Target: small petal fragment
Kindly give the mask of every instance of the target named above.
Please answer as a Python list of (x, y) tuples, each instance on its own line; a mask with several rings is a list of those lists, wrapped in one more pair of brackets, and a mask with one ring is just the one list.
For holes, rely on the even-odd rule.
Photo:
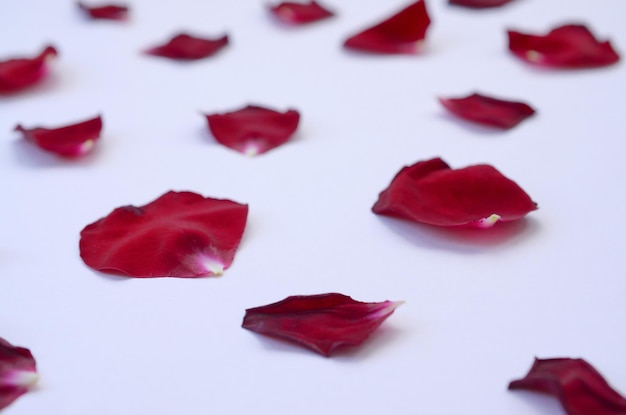
[(257, 106), (251, 105), (239, 110), (223, 114), (217, 114), (205, 115), (208, 123), (209, 128), (216, 141), (225, 146), (244, 154), (252, 156), (266, 152), (287, 142), (295, 132), (298, 126), (300, 117), (298, 112), (291, 109), (284, 113)]
[(536, 359), (527, 375), (522, 379), (512, 381), (509, 385), (510, 390), (520, 389), (534, 391), (551, 395), (559, 399), (565, 411), (569, 415), (626, 415), (626, 399), (613, 389), (596, 369), (583, 359), (561, 358), (553, 358), (551, 359)]
[(269, 6), (271, 13), (282, 22), (294, 25), (299, 25), (311, 23), (334, 16), (334, 13), (325, 8), (315, 1), (311, 1), (307, 3), (283, 2), (275, 6)]
[(37, 381), (39, 377), (36, 370), (36, 363), (31, 353), (28, 349), (14, 346), (0, 337), (0, 410), (6, 407), (28, 391)]
[(0, 61), (0, 94), (5, 94), (14, 93), (29, 87), (37, 83), (43, 79), (47, 72), (47, 68), (46, 63), (51, 59), (57, 56), (57, 51), (54, 47), (49, 45), (37, 56), (33, 58), (15, 58), (4, 61)]
[(85, 12), (86, 15), (92, 19), (115, 20), (122, 21), (127, 20), (129, 8), (125, 5), (113, 4), (104, 5), (93, 7), (88, 6), (82, 2), (78, 2), (77, 4), (80, 9)]
[(360, 51), (383, 54), (415, 54), (420, 52), (426, 33), (431, 21), (427, 12), (424, 0), (419, 0), (396, 14), (380, 23), (357, 34), (347, 39), (344, 43), (344, 47)]
[(189, 61), (194, 60), (198, 60), (212, 56), (228, 44), (228, 36), (224, 35), (216, 39), (209, 39), (194, 37), (184, 33), (176, 35), (166, 44), (148, 49), (145, 53), (150, 55), (163, 57), (176, 60), (184, 60)]
[(402, 302), (395, 302), (387, 301), (376, 303), (368, 303), (355, 301), (351, 297), (336, 293), (305, 296), (291, 296), (279, 302), (255, 308), (247, 309), (243, 322), (242, 327), (252, 331), (298, 344), (325, 356), (330, 356), (336, 349), (348, 346), (356, 347), (363, 343)]
[(620, 58), (608, 41), (599, 42), (584, 25), (571, 24), (559, 27), (551, 31), (546, 36), (527, 34), (508, 30), (509, 48), (512, 53), (521, 59), (533, 64), (559, 68), (588, 68), (608, 66), (618, 62)]
[(535, 110), (525, 103), (519, 102), (502, 100), (475, 93), (471, 95), (463, 98), (439, 98), (439, 100), (444, 107), (454, 114), (464, 119), (489, 126), (505, 129), (510, 129), (535, 113)]
[(437, 226), (469, 226), (481, 228), (489, 228), (499, 221), (511, 221), (519, 219), (537, 208), (536, 203), (514, 182), (504, 176), (490, 165), (475, 165), (453, 171), (440, 157), (402, 168), (392, 181), (389, 187), (379, 194), (379, 198), (372, 208), (374, 213)]
[(124, 206), (116, 209), (107, 216), (85, 227), (81, 232), (80, 247), (81, 258), (90, 267), (103, 272), (141, 278), (158, 277), (178, 277), (189, 278), (222, 274), (232, 263), (243, 234), (247, 218), (248, 206), (233, 201), (207, 198), (192, 192), (170, 192), (144, 206)]
[(512, 2), (514, 0), (449, 0), (449, 4), (461, 6), (469, 8), (490, 8), (499, 7), (507, 4)]

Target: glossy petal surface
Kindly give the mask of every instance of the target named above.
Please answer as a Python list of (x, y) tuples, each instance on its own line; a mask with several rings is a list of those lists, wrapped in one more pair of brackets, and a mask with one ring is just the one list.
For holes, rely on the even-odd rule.
[(514, 0), (449, 0), (449, 4), (461, 6), (469, 8), (490, 8), (499, 7), (507, 4), (512, 2)]
[(26, 393), (37, 381), (38, 377), (36, 369), (36, 363), (31, 353), (28, 349), (14, 346), (0, 337), (0, 410), (9, 405), (22, 395)]
[(117, 20), (122, 21), (127, 19), (129, 10), (127, 6), (123, 5), (115, 4), (110, 4), (98, 6), (91, 7), (81, 2), (76, 3), (80, 9), (85, 12), (86, 15), (92, 19), (113, 20)]
[(490, 165), (477, 165), (455, 170), (451, 169), (443, 160), (436, 158), (402, 168), (394, 178), (389, 187), (379, 194), (379, 198), (372, 209), (374, 213), (437, 226), (473, 226), (483, 228), (492, 227), (497, 221), (513, 221), (521, 218), (531, 211), (537, 209), (536, 205), (524, 191), (514, 182), (504, 176)]
[(325, 8), (315, 1), (311, 1), (307, 3), (283, 2), (275, 6), (270, 6), (270, 10), (273, 15), (281, 21), (289, 24), (298, 25), (311, 23), (334, 16), (334, 13)]
[(150, 55), (163, 57), (176, 60), (197, 60), (209, 57), (215, 54), (228, 44), (228, 36), (225, 35), (216, 39), (209, 39), (194, 37), (187, 34), (177, 34), (169, 41), (166, 44), (148, 49), (145, 53)]
[(284, 113), (257, 106), (248, 106), (237, 111), (221, 114), (206, 115), (209, 128), (216, 141), (229, 148), (251, 156), (264, 153), (285, 143), (292, 137), (298, 127), (300, 116), (298, 112), (291, 109)]
[(607, 383), (599, 372), (583, 359), (559, 358), (552, 359), (536, 359), (528, 374), (522, 379), (512, 381), (509, 385), (509, 389), (513, 390), (520, 389), (534, 391), (549, 394), (559, 399), (567, 415), (626, 415), (626, 399), (617, 392)]
[(356, 301), (345, 295), (334, 293), (308, 296), (291, 296), (279, 302), (255, 308), (247, 309), (242, 326), (252, 331), (298, 344), (325, 356), (332, 354), (336, 349), (348, 346), (357, 346), (363, 343), (370, 334), (380, 326), (385, 319), (389, 317), (402, 302), (395, 302), (387, 301), (376, 303), (368, 303)]
[(463, 98), (439, 98), (439, 100), (444, 107), (452, 113), (464, 119), (481, 124), (504, 129), (510, 129), (535, 113), (534, 109), (525, 103), (498, 99), (475, 93), (471, 95)]
[(193, 192), (168, 192), (149, 204), (140, 207), (124, 206), (116, 209), (107, 216), (85, 227), (81, 232), (80, 247), (81, 258), (90, 267), (103, 272), (142, 278), (146, 277), (196, 277), (220, 274), (231, 265), (243, 234), (247, 218), (248, 206), (233, 201), (207, 198)]
[(33, 58), (15, 58), (3, 61), (0, 61), (0, 94), (14, 93), (31, 86), (37, 83), (44, 78), (47, 72), (47, 61), (57, 56), (57, 50), (52, 46), (46, 46), (42, 52), (37, 56)]
[(355, 35), (348, 38), (344, 43), (344, 47), (360, 51), (384, 54), (414, 54), (419, 53), (428, 28), (430, 24), (430, 20), (424, 0), (419, 0), (399, 12), (391, 17)]

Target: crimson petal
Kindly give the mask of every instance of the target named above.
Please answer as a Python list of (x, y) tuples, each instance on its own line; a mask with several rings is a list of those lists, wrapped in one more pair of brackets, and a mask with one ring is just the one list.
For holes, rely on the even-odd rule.
[(315, 1), (311, 1), (306, 4), (302, 3), (288, 2), (284, 2), (274, 6), (270, 6), (270, 10), (273, 15), (280, 20), (288, 24), (299, 25), (311, 23), (334, 16), (334, 13), (325, 8)]
[(217, 142), (229, 148), (248, 155), (255, 155), (264, 153), (287, 142), (295, 132), (298, 126), (300, 117), (298, 112), (291, 109), (284, 113), (253, 105), (250, 105), (239, 110), (223, 114), (216, 114), (206, 115), (209, 128)]
[(0, 94), (14, 93), (31, 86), (43, 79), (47, 72), (46, 62), (50, 59), (57, 56), (57, 51), (53, 46), (47, 45), (39, 55), (33, 58), (15, 58), (4, 61), (0, 61)]
[(28, 349), (14, 346), (0, 337), (0, 409), (5, 408), (26, 392), (38, 381), (38, 375), (36, 369), (36, 363), (31, 353)]
[(619, 61), (620, 57), (614, 50), (608, 41), (599, 42), (584, 25), (571, 24), (559, 27), (551, 31), (545, 36), (527, 34), (514, 31), (508, 31), (509, 49), (516, 56), (530, 63), (552, 67), (569, 68), (591, 68), (611, 65)]
[(514, 0), (449, 0), (449, 4), (461, 6), (471, 8), (488, 8), (499, 7), (507, 4), (512, 2)]
[(357, 34), (348, 38), (344, 43), (344, 47), (360, 51), (370, 52), (384, 54), (415, 54), (419, 52), (428, 28), (430, 24), (430, 20), (424, 0), (419, 0), (396, 14), (380, 23)]
[(444, 107), (455, 115), (467, 120), (486, 125), (504, 129), (510, 129), (535, 113), (535, 110), (525, 103), (519, 102), (502, 100), (475, 93), (471, 95), (463, 98), (439, 98), (439, 100)]
[(355, 301), (351, 297), (335, 293), (306, 296), (291, 296), (281, 301), (271, 304), (246, 310), (242, 326), (252, 331), (298, 344), (325, 356), (332, 354), (336, 349), (348, 346), (357, 346), (363, 343), (402, 302), (395, 302), (387, 301), (376, 303), (370, 303)]
[(544, 393), (552, 395), (559, 399), (567, 415), (621, 415), (626, 414), (626, 400), (609, 385), (598, 371), (583, 359), (561, 358), (553, 358), (551, 359), (536, 359), (528, 373), (523, 379), (512, 381), (509, 385), (510, 390), (522, 389)]
[(140, 278), (169, 276), (186, 278), (213, 275), (219, 275), (232, 264), (237, 249), (242, 237), (247, 218), (248, 206), (233, 201), (207, 198), (192, 192), (170, 192), (144, 206), (124, 206), (116, 209), (107, 216), (85, 227), (81, 232), (80, 247), (81, 258), (90, 267), (103, 272), (126, 275)]
[(209, 39), (194, 37), (185, 33), (176, 35), (170, 40), (166, 44), (148, 49), (145, 53), (150, 55), (163, 57), (178, 60), (197, 60), (209, 57), (215, 54), (229, 43), (227, 34), (215, 39)]
[(87, 14), (90, 18), (94, 19), (117, 20), (122, 21), (127, 19), (128, 15), (128, 7), (124, 5), (112, 4), (93, 7), (88, 6), (81, 2), (78, 2), (77, 4), (79, 8)]
[(453, 171), (440, 157), (402, 168), (392, 181), (389, 187), (379, 194), (379, 198), (372, 208), (374, 213), (439, 226), (461, 226), (468, 225), (483, 228), (489, 228), (499, 221), (513, 221), (521, 218), (531, 211), (536, 209), (537, 205), (530, 198), (516, 183), (504, 176), (490, 165), (475, 165)]

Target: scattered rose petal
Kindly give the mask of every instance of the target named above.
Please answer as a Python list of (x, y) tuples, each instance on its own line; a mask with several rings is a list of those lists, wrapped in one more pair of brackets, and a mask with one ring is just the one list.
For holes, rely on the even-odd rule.
[(376, 25), (348, 38), (344, 43), (344, 47), (361, 51), (385, 54), (415, 54), (420, 52), (430, 21), (424, 0), (419, 0), (391, 17)]
[(298, 112), (291, 109), (284, 113), (257, 106), (251, 105), (239, 110), (223, 114), (216, 114), (206, 115), (209, 128), (217, 142), (227, 147), (247, 155), (252, 156), (266, 152), (287, 142), (295, 132), (298, 126), (300, 117)]
[(166, 44), (148, 49), (145, 53), (150, 55), (163, 57), (178, 60), (197, 60), (209, 57), (215, 54), (228, 44), (228, 36), (224, 35), (216, 39), (207, 39), (194, 37), (187, 34), (177, 34)]
[(626, 399), (616, 392), (592, 366), (583, 359), (559, 358), (551, 359), (536, 359), (527, 375), (522, 379), (512, 381), (509, 385), (510, 390), (522, 389), (549, 394), (559, 399), (567, 415), (626, 415)]
[(534, 109), (522, 102), (509, 101), (497, 99), (475, 93), (471, 95), (463, 98), (438, 98), (442, 105), (448, 110), (461, 118), (481, 124), (504, 129), (510, 129), (535, 113)]
[(307, 3), (283, 2), (275, 6), (269, 6), (271, 13), (277, 18), (283, 22), (295, 25), (299, 25), (311, 23), (334, 16), (334, 13), (325, 8), (315, 1), (311, 1)]
[(0, 410), (6, 407), (28, 391), (38, 380), (38, 375), (36, 369), (36, 363), (31, 353), (28, 349), (14, 346), (0, 337)]
[(57, 50), (52, 46), (46, 46), (42, 52), (37, 56), (33, 58), (15, 58), (4, 61), (0, 61), (0, 94), (14, 93), (31, 86), (42, 80), (45, 76), (47, 72), (47, 68), (46, 63), (52, 58), (57, 56)]
[(591, 68), (611, 65), (619, 61), (619, 56), (608, 41), (600, 42), (594, 38), (593, 34), (583, 25), (570, 24), (559, 27), (551, 31), (546, 36), (539, 36), (512, 31), (508, 31), (509, 49), (513, 54), (530, 63), (552, 67), (569, 68)]
[(298, 344), (325, 356), (332, 354), (336, 349), (348, 346), (357, 346), (363, 343), (402, 302), (395, 302), (387, 301), (376, 303), (368, 303), (356, 301), (345, 295), (334, 293), (306, 296), (291, 296), (279, 302), (255, 308), (247, 309), (242, 326), (252, 331)]
[(182, 277), (187, 278), (222, 274), (232, 263), (246, 224), (248, 206), (228, 200), (206, 198), (193, 192), (174, 192), (170, 191), (147, 205), (139, 207), (125, 206), (116, 209), (107, 216), (85, 227), (81, 232), (80, 247), (81, 258), (90, 267), (103, 272), (141, 278), (156, 277)]
[(374, 213), (439, 226), (470, 226), (482, 228), (489, 228), (499, 221), (511, 221), (519, 219), (538, 207), (517, 184), (504, 176), (490, 165), (475, 165), (453, 171), (440, 157), (402, 168), (392, 181), (389, 187), (379, 194), (379, 198), (372, 208)]
[(488, 8), (499, 7), (507, 4), (512, 2), (514, 0), (449, 0), (449, 4), (461, 6), (471, 8)]
[(92, 19), (117, 20), (122, 21), (127, 20), (128, 16), (128, 7), (125, 5), (111, 4), (93, 7), (88, 6), (82, 2), (78, 2), (77, 4), (79, 8), (83, 11)]
[(76, 157), (84, 155), (91, 150), (100, 136), (102, 125), (102, 120), (100, 116), (98, 117), (74, 124), (58, 128), (50, 129), (42, 127), (35, 127), (31, 129), (26, 129), (19, 124), (15, 127), (15, 131), (21, 132), (25, 139), (33, 143), (44, 150), (66, 157)]

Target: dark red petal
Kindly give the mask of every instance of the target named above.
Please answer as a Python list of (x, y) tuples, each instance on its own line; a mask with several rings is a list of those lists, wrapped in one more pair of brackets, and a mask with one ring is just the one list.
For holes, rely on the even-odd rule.
[(361, 51), (385, 54), (415, 54), (419, 52), (426, 34), (427, 29), (430, 24), (430, 20), (424, 0), (419, 0), (391, 17), (376, 25), (348, 38), (344, 43), (344, 47)]
[(395, 302), (387, 301), (376, 303), (368, 303), (356, 301), (345, 295), (334, 293), (306, 296), (291, 296), (279, 302), (255, 308), (247, 309), (243, 322), (242, 327), (258, 333), (285, 340), (301, 345), (323, 355), (328, 356), (338, 348), (349, 346), (357, 346), (363, 343), (370, 334), (380, 326), (385, 319), (389, 317), (402, 302)]
[(592, 366), (583, 359), (559, 358), (552, 359), (536, 359), (527, 375), (522, 379), (512, 381), (509, 385), (510, 390), (521, 389), (549, 394), (559, 399), (565, 411), (569, 415), (626, 415), (626, 399), (616, 392)]
[(504, 176), (490, 165), (475, 165), (453, 171), (441, 158), (426, 160), (404, 168), (396, 175), (387, 189), (380, 193), (379, 198), (372, 209), (374, 213), (411, 220), (417, 222), (440, 226), (461, 226), (468, 225), (484, 228), (492, 227), (497, 221), (513, 221), (521, 218), (531, 211), (536, 209), (537, 205), (530, 198), (517, 184)]
[(475, 93), (471, 95), (463, 98), (439, 98), (439, 100), (444, 107), (454, 114), (464, 119), (482, 124), (504, 129), (510, 129), (535, 113), (535, 110), (525, 103), (512, 101), (500, 100)]
[(509, 3), (514, 0), (449, 0), (449, 4), (461, 6), (471, 8), (490, 8), (502, 6)]
[(127, 19), (128, 15), (128, 7), (125, 5), (112, 4), (99, 6), (95, 7), (90, 7), (79, 1), (77, 4), (79, 8), (85, 12), (90, 18), (95, 19), (118, 20), (122, 21)]
[(34, 58), (15, 58), (4, 61), (0, 61), (0, 94), (13, 93), (31, 86), (43, 79), (47, 72), (46, 62), (50, 59), (57, 56), (57, 50), (52, 46), (47, 46), (39, 55)]
[(261, 107), (251, 105), (239, 110), (223, 114), (216, 114), (206, 115), (209, 128), (217, 142), (227, 147), (248, 155), (255, 155), (264, 153), (287, 142), (295, 132), (298, 126), (300, 117), (299, 113), (291, 109), (284, 113)]
[(145, 53), (150, 55), (163, 57), (178, 60), (197, 60), (209, 57), (215, 54), (229, 43), (227, 34), (217, 39), (207, 39), (194, 37), (187, 34), (177, 34), (166, 44), (148, 49)]
[(37, 382), (38, 378), (35, 360), (29, 350), (21, 347), (17, 347), (12, 345), (4, 339), (0, 338), (0, 410), (10, 404), (26, 392)]
[(286, 23), (297, 25), (312, 23), (320, 20), (334, 16), (334, 13), (320, 5), (315, 1), (311, 1), (308, 3), (283, 2), (275, 6), (269, 6), (271, 13), (280, 20)]
[(31, 129), (26, 129), (18, 124), (14, 130), (23, 133), (25, 139), (35, 144), (44, 150), (52, 152), (65, 157), (76, 157), (81, 156), (89, 152), (93, 147), (100, 136), (102, 125), (102, 118), (99, 116), (92, 119), (63, 127), (52, 129), (41, 127), (35, 127)]
[(80, 247), (81, 258), (88, 266), (103, 272), (139, 277), (192, 277), (219, 275), (231, 265), (245, 229), (248, 206), (233, 201), (207, 198), (192, 192), (169, 192), (144, 206), (124, 206), (116, 209), (107, 216), (85, 227), (81, 232)]
[(569, 68), (588, 68), (606, 66), (616, 63), (620, 58), (608, 41), (600, 42), (594, 38), (593, 34), (583, 25), (570, 24), (559, 27), (551, 31), (545, 36), (530, 35), (514, 31), (508, 31), (509, 45), (510, 51), (520, 58), (530, 63), (552, 67)]

